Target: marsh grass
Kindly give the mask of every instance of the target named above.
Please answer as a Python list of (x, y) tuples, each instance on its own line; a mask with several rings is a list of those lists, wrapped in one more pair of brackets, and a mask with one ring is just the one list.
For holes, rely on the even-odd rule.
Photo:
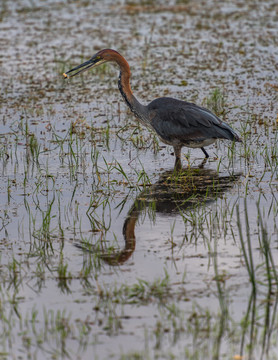
[[(252, 240), (254, 236), (250, 231), (250, 210), (247, 199), (243, 210), (237, 205), (237, 197), (229, 201), (229, 191), (240, 186), (239, 175), (232, 175), (221, 178), (225, 159), (219, 160), (214, 173), (191, 166), (180, 173), (171, 171), (159, 180), (145, 161), (138, 159), (130, 166), (111, 155), (115, 138), (120, 139), (110, 124), (105, 123), (104, 128), (90, 127), (94, 135), (85, 132), (82, 119), (62, 134), (53, 127), (48, 151), (42, 151), (41, 141), (25, 122), (21, 136), (26, 138), (25, 145), (29, 152), (29, 161), (25, 162), (24, 194), (25, 215), (28, 219), (28, 239), (30, 247), (27, 258), (30, 264), (34, 261), (36, 265), (31, 272), (35, 279), (31, 285), (38, 293), (44, 289), (49, 279), (53, 280), (61, 293), (74, 296), (76, 281), (80, 284), (83, 293), (90, 296), (94, 309), (88, 316), (95, 316), (94, 320), (76, 320), (51, 308), (44, 317), (46, 324), (42, 323), (40, 311), (35, 308), (17, 334), (21, 339), (28, 354), (39, 347), (43, 354), (50, 345), (49, 353), (53, 356), (69, 357), (68, 344), (74, 342), (85, 354), (92, 341), (90, 337), (93, 332), (113, 338), (121, 337), (130, 315), (128, 307), (144, 308), (153, 307), (156, 315), (151, 328), (153, 334), (148, 340), (152, 347), (142, 351), (129, 352), (121, 357), (138, 356), (145, 358), (166, 354), (169, 358), (203, 358), (209, 351), (214, 359), (222, 357), (225, 336), (240, 340), (241, 354), (251, 354), (257, 348), (256, 340), (264, 353), (270, 347), (276, 324), (277, 297), (273, 295), (277, 285), (277, 277), (269, 232), (263, 220), (265, 216), (277, 213), (277, 205), (274, 200), (267, 210), (257, 212), (261, 256), (261, 263), (257, 263)], [(180, 217), (184, 229), (179, 236), (181, 225), (176, 217), (169, 227), (168, 239), (170, 246), (167, 258), (176, 272), (182, 272), (177, 258), (186, 259), (186, 251), (190, 245), (205, 247), (208, 272), (212, 267), (214, 274), (209, 275), (214, 287), (214, 295), (219, 304), (217, 312), (196, 303), (189, 312), (186, 304), (197, 298), (190, 291), (190, 272), (189, 268), (176, 283), (166, 267), (164, 276), (152, 278), (139, 278), (128, 283), (106, 284), (102, 277), (105, 270), (111, 274), (121, 273), (120, 265), (111, 271), (113, 263), (106, 261), (120, 251), (123, 240), (115, 230), (115, 216), (124, 219), (133, 208), (138, 214), (138, 226), (144, 226), (145, 221), (150, 221), (154, 228), (160, 221), (160, 200), (170, 195), (169, 199), (177, 204), (175, 211)], [(232, 303), (228, 299), (233, 293), (229, 288), (230, 275), (220, 262), (221, 241), (226, 242), (232, 239), (236, 245), (240, 238), (240, 247), (252, 288), (245, 315), (238, 323), (232, 319)], [(19, 289), (26, 277), (24, 263), (17, 260), (10, 262), (7, 271), (11, 288)], [(68, 197), (63, 196), (64, 188), (59, 176), (44, 158), (48, 154), (67, 170), (66, 178), (71, 185)], [(65, 255), (65, 245), (70, 237), (77, 246), (78, 255), (82, 258), (78, 271)], [(16, 291), (11, 298), (14, 315), (3, 314), (3, 319), (16, 321), (13, 316), (22, 317), (20, 303)], [(266, 157), (267, 167), (265, 177), (271, 174), (274, 181), (276, 168), (274, 151), (272, 156)], [(12, 190), (15, 185), (11, 177), (6, 184), (7, 205), (13, 202)], [(181, 342), (186, 344), (181, 355), (173, 355), (170, 349)], [(7, 212), (2, 215), (3, 230), (8, 223), (9, 216)], [(237, 155), (232, 145), (228, 156), (233, 162)], [(6, 327), (7, 339), (18, 330)], [(125, 130), (127, 136), (137, 136), (132, 127)], [(30, 167), (34, 175), (30, 193)], [(79, 198), (82, 191), (86, 191), (86, 201)], [(256, 323), (260, 321), (262, 332), (258, 331)], [(243, 184), (249, 192), (250, 181)], [(258, 307), (262, 298), (265, 306)], [(225, 170), (232, 173), (230, 164)], [(268, 149), (262, 149), (262, 154), (267, 154)], [(76, 304), (83, 301), (75, 297)], [(87, 171), (88, 161), (92, 164)], [(273, 313), (269, 307), (274, 304)], [(265, 182), (263, 177), (258, 184)], [(132, 266), (132, 260), (126, 267)], [(117, 226), (124, 226), (122, 221)], [(84, 232), (84, 222), (87, 227)]]
[[(3, 1), (0, 6), (0, 18), (3, 35), (1, 42), (2, 60), (1, 66), (0, 137), (1, 180), (0, 185), (0, 276), (0, 358), (98, 359), (180, 359), (277, 358), (277, 195), (277, 129), (275, 107), (277, 93), (273, 78), (275, 63), (275, 15), (271, 3), (239, 6), (234, 2), (222, 10), (212, 2), (204, 2), (200, 8), (189, 2), (184, 7), (148, 4), (116, 6), (103, 2), (101, 6), (84, 1), (39, 6)], [(200, 170), (198, 156), (192, 151), (180, 173), (174, 171), (169, 147), (161, 145), (157, 137), (133, 121), (134, 117), (122, 104), (117, 91), (115, 70), (106, 65), (66, 82), (61, 74), (89, 58), (95, 52), (90, 41), (97, 38), (99, 43), (118, 44), (132, 65), (134, 93), (145, 103), (162, 95), (200, 100), (220, 117), (227, 120), (241, 135), (243, 143), (211, 146), (211, 159)], [(120, 264), (115, 261), (119, 252), (132, 242), (132, 256)], [(262, 38), (262, 11), (268, 21), (267, 36)], [(218, 40), (208, 41), (207, 34), (216, 30)], [(242, 32), (233, 30), (244, 29), (245, 43), (240, 38)], [(127, 223), (129, 239), (123, 232)], [(132, 40), (127, 50), (126, 39)], [(198, 33), (191, 25), (197, 23)]]
[(209, 109), (218, 116), (221, 117), (225, 118), (226, 115), (228, 111), (227, 108), (227, 100), (226, 102), (227, 97), (225, 96), (224, 91), (219, 88), (215, 88), (206, 99), (206, 107)]

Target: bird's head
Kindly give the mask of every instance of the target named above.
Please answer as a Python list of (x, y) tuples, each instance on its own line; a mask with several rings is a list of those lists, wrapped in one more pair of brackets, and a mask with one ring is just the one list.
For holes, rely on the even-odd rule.
[(93, 68), (102, 64), (109, 61), (114, 61), (120, 54), (117, 52), (113, 50), (109, 49), (105, 49), (98, 52), (89, 60), (63, 74), (65, 78), (67, 78), (72, 77), (85, 71), (91, 68)]

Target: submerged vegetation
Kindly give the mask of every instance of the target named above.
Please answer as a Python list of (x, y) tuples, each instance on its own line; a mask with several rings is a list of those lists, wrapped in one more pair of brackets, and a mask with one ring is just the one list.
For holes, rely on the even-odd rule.
[[(0, 4), (0, 27), (4, 35), (0, 40), (1, 81), (0, 102), (0, 250), (0, 359), (20, 358), (37, 359), (233, 359), (274, 359), (278, 357), (276, 342), (278, 329), (277, 315), (278, 293), (277, 251), (278, 185), (277, 114), (275, 109), (278, 93), (274, 78), (277, 35), (274, 1), (240, 3), (236, 1), (216, 7), (214, 0), (201, 4), (191, 1), (178, 1), (169, 6), (137, 1), (128, 3), (104, 1), (101, 5), (87, 2), (4, 1)], [(172, 149), (161, 143), (157, 137), (137, 123), (117, 93), (117, 71), (107, 65), (66, 83), (60, 74), (89, 57), (101, 47), (113, 47), (122, 52), (132, 67), (132, 89), (145, 103), (159, 96), (172, 96), (207, 106), (241, 133), (242, 145), (220, 142), (209, 148), (211, 158), (203, 165), (201, 151), (197, 149), (183, 149), (183, 171), (173, 172)]]

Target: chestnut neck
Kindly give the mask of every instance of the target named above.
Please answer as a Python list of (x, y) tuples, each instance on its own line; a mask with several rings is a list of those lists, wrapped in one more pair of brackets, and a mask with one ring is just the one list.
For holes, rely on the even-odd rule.
[(120, 71), (118, 83), (118, 87), (125, 101), (133, 113), (145, 124), (149, 123), (147, 113), (147, 107), (140, 103), (135, 96), (134, 96), (130, 86), (130, 80), (131, 74), (129, 65), (127, 61), (118, 53), (116, 51), (113, 60), (117, 63), (120, 68)]

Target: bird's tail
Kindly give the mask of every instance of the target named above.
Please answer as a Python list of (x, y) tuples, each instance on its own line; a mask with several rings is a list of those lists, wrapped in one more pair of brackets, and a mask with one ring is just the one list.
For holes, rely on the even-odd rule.
[(219, 131), (222, 135), (224, 139), (226, 139), (237, 142), (242, 142), (242, 140), (239, 136), (229, 125), (224, 122), (221, 122), (220, 126), (219, 124)]

